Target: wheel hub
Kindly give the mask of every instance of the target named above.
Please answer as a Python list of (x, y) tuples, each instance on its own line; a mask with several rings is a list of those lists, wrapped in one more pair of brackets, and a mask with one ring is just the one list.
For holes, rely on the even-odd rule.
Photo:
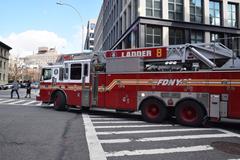
[(197, 115), (196, 111), (193, 107), (189, 106), (190, 107), (186, 107), (182, 110), (181, 114), (182, 118), (186, 121), (193, 121), (197, 119)]
[(158, 108), (156, 107), (158, 106), (152, 105), (150, 107), (149, 105), (147, 112), (150, 117), (156, 117), (159, 113), (160, 112)]

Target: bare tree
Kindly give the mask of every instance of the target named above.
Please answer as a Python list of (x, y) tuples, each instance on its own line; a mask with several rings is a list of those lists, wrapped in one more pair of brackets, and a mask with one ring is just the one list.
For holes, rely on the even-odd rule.
[(23, 62), (20, 61), (19, 57), (13, 57), (9, 62), (8, 78), (8, 81), (20, 80), (22, 79), (23, 71), (24, 67), (23, 69)]

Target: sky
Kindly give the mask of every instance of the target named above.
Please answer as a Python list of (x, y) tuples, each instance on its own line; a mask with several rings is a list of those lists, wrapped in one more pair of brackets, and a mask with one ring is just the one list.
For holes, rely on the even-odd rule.
[[(88, 20), (93, 19), (97, 19), (102, 4), (102, 0), (33, 0), (0, 0), (0, 41), (8, 45), (13, 48), (10, 52), (10, 54), (20, 57), (22, 57), (36, 53), (39, 47), (43, 47), (55, 48), (61, 53), (72, 53), (81, 52), (82, 48), (82, 33), (86, 34), (86, 28)], [(66, 5), (57, 5), (56, 2), (61, 2), (73, 6), (77, 11), (70, 7)], [(84, 27), (84, 32), (81, 31)], [(84, 36), (84, 42), (86, 37)]]

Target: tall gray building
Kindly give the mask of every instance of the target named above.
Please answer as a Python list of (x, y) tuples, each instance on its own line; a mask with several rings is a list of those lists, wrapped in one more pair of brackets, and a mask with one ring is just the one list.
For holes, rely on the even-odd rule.
[(0, 41), (0, 85), (8, 83), (8, 71), (9, 55), (9, 50), (13, 49), (9, 46)]
[(84, 48), (86, 50), (93, 50), (94, 48), (94, 32), (96, 24), (96, 20), (89, 20), (88, 23), (87, 27), (87, 31), (85, 43)]
[(230, 48), (232, 48), (239, 53), (240, 45), (240, 39), (235, 37), (240, 37), (240, 0), (120, 0), (104, 0), (102, 6), (97, 22), (95, 30), (95, 40), (94, 42), (95, 46), (94, 50), (98, 51), (98, 50), (121, 49), (142, 47), (163, 46), (188, 43), (199, 43), (203, 42), (207, 43), (213, 41), (219, 41)]

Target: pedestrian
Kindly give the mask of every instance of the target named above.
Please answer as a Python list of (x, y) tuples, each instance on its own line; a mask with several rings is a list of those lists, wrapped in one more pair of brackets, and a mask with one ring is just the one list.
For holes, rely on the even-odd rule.
[(26, 94), (25, 98), (27, 98), (28, 94), (30, 99), (31, 97), (31, 81), (29, 79), (26, 85)]
[(15, 80), (13, 83), (11, 94), (11, 98), (13, 98), (13, 92), (17, 92), (16, 93), (18, 97), (19, 100), (19, 95), (18, 91), (19, 87), (19, 83)]

